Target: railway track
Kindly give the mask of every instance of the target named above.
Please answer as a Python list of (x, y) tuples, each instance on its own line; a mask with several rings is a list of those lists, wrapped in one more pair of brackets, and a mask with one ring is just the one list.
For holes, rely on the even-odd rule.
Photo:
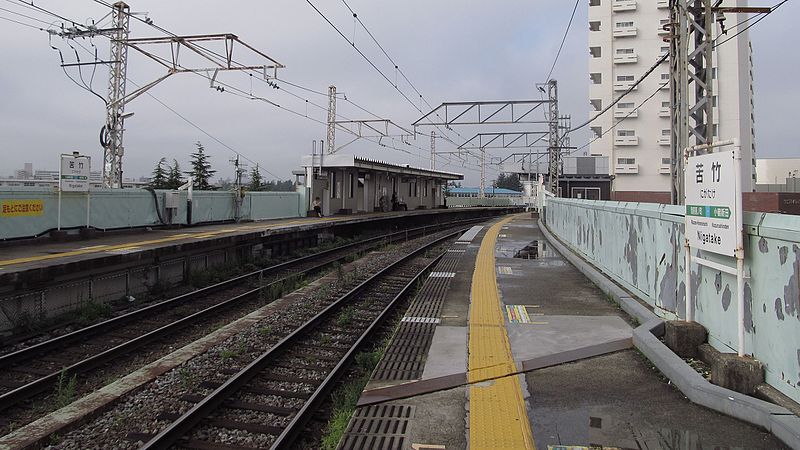
[[(210, 394), (185, 394), (180, 400), (194, 404), (183, 415), (167, 410), (159, 417), (172, 422), (157, 434), (131, 433), (128, 439), (144, 441), (143, 449), (164, 449), (176, 447), (200, 449), (219, 449), (286, 448), (292, 444), (341, 378), (357, 353), (371, 342), (371, 338), (394, 308), (413, 288), (415, 284), (438, 260), (441, 254), (432, 260), (423, 256), (430, 249), (455, 236), (456, 232), (448, 234), (422, 246), (376, 273), (330, 304), (245, 366), (222, 369), (220, 373), (233, 375), (226, 379), (204, 381), (198, 386)], [(214, 436), (227, 435), (227, 443), (215, 441)]]
[(411, 229), (348, 244), (262, 269), (155, 304), (11, 353), (0, 356), (0, 412), (15, 407), (25, 407), (32, 399), (50, 392), (61, 382), (74, 376), (86, 376), (95, 369), (123, 359), (148, 345), (164, 341), (190, 327), (212, 320), (224, 311), (239, 308), (251, 309), (265, 303), (260, 298), (263, 292), (290, 284), (302, 277), (309, 277), (356, 254), (383, 244), (433, 232), (439, 229), (465, 225), (475, 220), (468, 220)]

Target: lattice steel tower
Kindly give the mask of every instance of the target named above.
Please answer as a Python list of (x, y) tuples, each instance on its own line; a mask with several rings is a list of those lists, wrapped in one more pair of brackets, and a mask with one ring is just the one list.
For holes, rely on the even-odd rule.
[(129, 33), (129, 23), (130, 19), (129, 6), (123, 2), (115, 2), (112, 9), (112, 27), (114, 31), (111, 36), (110, 55), (111, 64), (110, 69), (106, 123), (101, 134), (101, 142), (104, 148), (103, 186), (107, 188), (119, 188), (122, 184), (122, 158), (124, 151), (122, 140), (124, 129), (123, 117), (125, 105), (127, 58), (127, 47), (126, 43)]

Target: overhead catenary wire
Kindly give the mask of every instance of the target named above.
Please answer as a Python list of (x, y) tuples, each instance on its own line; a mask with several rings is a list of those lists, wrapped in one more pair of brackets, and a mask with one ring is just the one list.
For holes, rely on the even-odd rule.
[[(744, 28), (740, 30), (736, 33), (719, 42), (715, 42), (713, 46), (715, 48), (735, 38), (739, 35), (755, 25), (765, 18), (770, 14), (776, 10), (789, 0), (784, 0), (769, 8), (770, 11), (763, 14), (751, 23)], [(735, 25), (735, 27), (749, 20), (749, 18)]]
[[(0, 11), (5, 11), (12, 14), (38, 22), (48, 25), (52, 24), (51, 23), (47, 21), (31, 16), (24, 14), (18, 12), (13, 10), (1, 7), (0, 6)], [(11, 0), (6, 1), (11, 2)]]
[[(415, 109), (421, 114), (424, 114), (421, 108), (416, 105), (414, 101), (409, 98), (407, 94), (400, 89), (366, 54), (352, 41), (321, 11), (309, 0), (305, 1), (334, 29), (345, 41), (349, 43), (364, 60), (376, 71)], [(424, 98), (421, 93), (414, 88), (420, 97), (420, 99), (430, 107), (430, 105)], [(437, 125), (436, 127), (442, 135), (447, 135)], [(347, 5), (348, 8), (357, 19), (355, 12)], [(374, 37), (368, 30), (368, 34), (374, 38)], [(363, 27), (363, 22), (359, 21)], [(397, 67), (397, 64), (392, 63)], [(433, 123), (429, 118), (428, 120)], [(449, 141), (454, 143), (452, 140)]]
[(27, 23), (6, 17), (0, 15), (0, 19), (4, 20), (21, 25), (32, 28), (37, 30), (46, 32), (47, 30), (37, 26)]
[[(173, 108), (149, 92), (145, 92), (145, 94), (188, 124), (219, 144), (252, 164), (259, 164), (260, 169), (263, 164), (252, 160), (242, 153), (224, 142)], [(281, 180), (282, 178), (267, 169), (262, 170), (276, 179)], [(129, 78), (126, 81), (138, 88), (142, 86)], [(91, 54), (92, 52), (78, 42), (75, 42), (85, 51)]]
[[(136, 15), (126, 12), (128, 16), (172, 37), (179, 36), (163, 27), (156, 25), (150, 20), (146, 20)], [(323, 92), (294, 83), (279, 77), (270, 77), (273, 79), (302, 90), (322, 96), (327, 98), (328, 94)], [(207, 56), (213, 59), (216, 58), (222, 61), (227, 61), (227, 56), (219, 53), (195, 43), (194, 45), (199, 48), (208, 53)], [(373, 112), (345, 97), (344, 100), (361, 110), (377, 118), (383, 118)], [(288, 90), (282, 89), (284, 91), (295, 97), (304, 101), (310, 103), (314, 106), (321, 107), (320, 105), (314, 103), (307, 99), (292, 93)], [(92, 0), (95, 2), (104, 6), (113, 7), (111, 4), (103, 0)], [(338, 113), (337, 112), (336, 117), (340, 117), (346, 120), (353, 120)], [(257, 77), (258, 81), (266, 84), (270, 81)], [(261, 74), (253, 70), (248, 70), (251, 76), (254, 74)], [(238, 61), (232, 60), (232, 62), (241, 65)]]
[(552, 65), (545, 80), (546, 81), (550, 80), (550, 78), (555, 68), (567, 37), (569, 33), (577, 8), (581, 0), (576, 0), (575, 4), (565, 31), (557, 52)]
[(41, 7), (34, 4), (33, 0), (27, 1), (23, 0), (19, 0), (19, 3), (30, 9), (39, 11), (43, 13), (72, 24), (75, 28), (80, 27), (87, 29), (89, 28), (79, 22), (77, 22), (63, 16)]

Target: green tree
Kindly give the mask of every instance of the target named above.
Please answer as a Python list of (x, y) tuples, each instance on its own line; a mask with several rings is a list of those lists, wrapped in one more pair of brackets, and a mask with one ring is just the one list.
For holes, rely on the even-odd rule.
[(196, 152), (190, 154), (190, 162), (191, 170), (185, 173), (192, 177), (194, 188), (202, 190), (212, 190), (213, 188), (210, 183), (210, 180), (217, 171), (211, 169), (211, 165), (209, 161), (210, 157), (205, 152), (204, 146), (199, 141), (195, 143), (197, 148)]
[(262, 190), (266, 191), (283, 192), (292, 192), (295, 190), (293, 182), (290, 180), (283, 180), (285, 181), (277, 180), (271, 180), (265, 183), (262, 183)]
[(517, 174), (513, 174), (507, 175), (504, 173), (500, 173), (497, 178), (495, 184), (496, 188), (504, 188), (512, 190), (521, 192), (523, 189), (522, 183), (521, 183)]
[(252, 169), (250, 176), (251, 179), (248, 190), (252, 191), (258, 191), (262, 190), (263, 186), (263, 179), (260, 173), (258, 164)]
[(184, 182), (181, 173), (180, 169), (179, 164), (175, 158), (173, 161), (173, 166), (169, 170), (166, 181), (165, 187), (168, 189), (178, 189)]
[(166, 158), (162, 157), (158, 162), (152, 173), (152, 177), (148, 186), (154, 189), (166, 189), (168, 180), (167, 173), (168, 165), (166, 170), (165, 168), (166, 164)]

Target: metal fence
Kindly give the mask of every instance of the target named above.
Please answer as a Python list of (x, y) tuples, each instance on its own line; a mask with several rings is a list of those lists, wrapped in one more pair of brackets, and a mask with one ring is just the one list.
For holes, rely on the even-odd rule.
[[(169, 220), (164, 204), (166, 190), (155, 190), (155, 199), (150, 191), (139, 189), (96, 189), (88, 193), (61, 193), (60, 220), (62, 229), (79, 228), (88, 226), (103, 230), (152, 226), (160, 226), (159, 211), (163, 220)], [(0, 192), (0, 240), (38, 236), (59, 227), (59, 197), (57, 191), (45, 188), (4, 187)], [(239, 220), (258, 220), (306, 216), (305, 194), (301, 192), (247, 192), (241, 203)], [(231, 191), (194, 191), (193, 196), (192, 223), (236, 220), (235, 193)], [(186, 224), (187, 193), (183, 190), (179, 195), (178, 206), (170, 222), (177, 224)]]

